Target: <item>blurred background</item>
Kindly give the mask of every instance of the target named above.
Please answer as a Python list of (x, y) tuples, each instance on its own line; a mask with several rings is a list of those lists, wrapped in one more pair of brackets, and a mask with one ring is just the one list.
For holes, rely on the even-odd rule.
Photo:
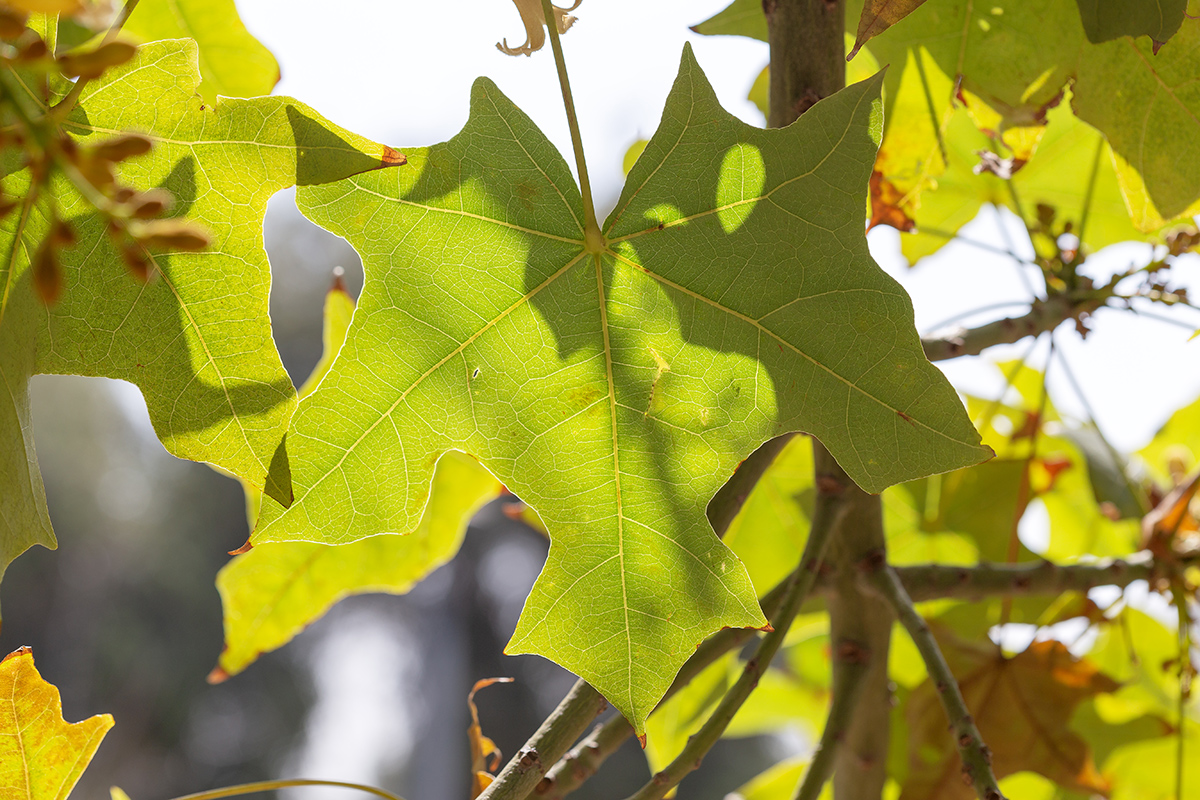
[[(3, 579), (2, 653), (30, 644), (42, 675), (61, 690), (68, 721), (107, 711), (118, 720), (74, 796), (103, 799), (118, 784), (135, 800), (169, 797), (231, 783), (277, 777), (317, 777), (377, 784), (412, 800), (466, 797), (469, 783), (467, 691), (480, 677), (514, 676), (516, 683), (488, 688), (477, 697), (484, 730), (510, 756), (568, 690), (575, 677), (539, 657), (501, 655), (546, 553), (546, 539), (490, 504), (477, 516), (457, 557), (404, 596), (364, 596), (345, 601), (294, 641), (220, 686), (204, 682), (222, 646), (221, 609), (213, 578), (248, 535), (241, 486), (201, 465), (175, 460), (158, 444), (138, 391), (127, 383), (43, 375), (34, 381), (35, 437), (60, 550), (35, 549), (18, 558)], [(344, 127), (400, 148), (446, 140), (464, 124), (470, 81), (482, 73), (494, 79), (566, 153), (570, 148), (550, 54), (511, 59), (495, 51), (494, 42), (524, 38), (517, 12), (509, 0), (420, 3), (344, 0), (333, 6), (313, 0), (240, 0), (242, 18), (282, 64), (278, 92), (299, 98)], [(755, 125), (764, 121), (745, 95), (767, 60), (766, 45), (743, 39), (695, 36), (687, 29), (724, 7), (725, 0), (608, 0), (579, 7), (580, 21), (564, 40), (601, 214), (617, 200), (626, 149), (654, 131), (685, 40), (691, 42), (726, 108)], [(1086, 343), (1070, 332), (1058, 338), (1082, 391), (1052, 371), (1049, 389), (1059, 409), (1083, 418), (1085, 396), (1105, 434), (1123, 451), (1141, 447), (1175, 409), (1200, 395), (1199, 347), (1187, 337), (1200, 323), (1182, 310), (1166, 319), (1102, 310)], [(321, 353), (322, 302), (335, 266), (343, 266), (352, 296), (362, 285), (362, 267), (350, 246), (303, 220), (287, 191), (270, 204), (264, 236), (273, 268), (272, 315), (277, 346), (295, 383), (304, 380)], [(1013, 262), (955, 243), (911, 271), (900, 256), (895, 231), (877, 228), (870, 239), (875, 258), (913, 294), (923, 334), (956, 317), (967, 325), (999, 316), (980, 307), (1028, 301), (1042, 279)], [(808, 747), (802, 736), (788, 734), (722, 743), (681, 787), (682, 798), (720, 798), (774, 761)], [(636, 744), (630, 744), (577, 794), (581, 798), (625, 796), (649, 776)], [(991, 362), (1025, 354), (1029, 342), (942, 365), (960, 390), (987, 395), (1002, 390)], [(1017, 221), (987, 208), (964, 234), (985, 242), (1024, 241)], [(1145, 245), (1121, 245), (1087, 261), (1095, 278), (1145, 257)], [(1200, 258), (1192, 257), (1175, 275), (1200, 292)], [(350, 797), (309, 788), (288, 797)]]

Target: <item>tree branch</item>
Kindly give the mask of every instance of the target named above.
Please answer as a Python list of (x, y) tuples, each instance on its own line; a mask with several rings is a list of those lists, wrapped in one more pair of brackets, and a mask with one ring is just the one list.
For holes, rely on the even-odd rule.
[(682, 752), (668, 765), (632, 796), (629, 800), (660, 800), (688, 774), (699, 766), (704, 756), (720, 738), (735, 715), (756, 686), (762, 673), (768, 666), (782, 644), (793, 619), (816, 582), (826, 547), (846, 508), (841, 487), (823, 482), (819, 487), (812, 525), (799, 568), (791, 576), (780, 607), (772, 622), (773, 629), (762, 638), (754, 655), (746, 664), (741, 675), (698, 731), (689, 739)]
[(897, 573), (880, 555), (865, 561), (865, 576), (870, 585), (889, 603), (917, 647), (926, 665), (930, 678), (934, 683), (948, 718), (963, 765), (964, 778), (974, 789), (980, 800), (1004, 800), (991, 766), (991, 754), (984, 742), (964, 700), (958, 685), (928, 625), (916, 610)]
[(1053, 330), (1063, 322), (1092, 312), (1103, 305), (1112, 292), (1103, 290), (1090, 290), (1077, 296), (1072, 294), (1055, 295), (1046, 300), (1035, 300), (1025, 315), (1006, 318), (971, 329), (962, 328), (940, 337), (922, 338), (921, 342), (929, 361), (945, 360), (967, 355), (977, 355), (985, 349), (994, 345), (1014, 343), (1025, 337)]
[(793, 800), (817, 800), (833, 772), (838, 751), (847, 734), (863, 689), (870, 662), (869, 653), (857, 642), (844, 641), (838, 643), (834, 657), (834, 671), (842, 673), (839, 692), (833, 694), (827, 719), (822, 735), (803, 779), (796, 791)]
[(493, 783), (480, 795), (479, 800), (520, 800), (527, 797), (541, 779), (547, 764), (553, 764), (561, 758), (592, 721), (607, 707), (607, 701), (585, 681), (579, 680), (521, 750), (509, 761)]
[(1047, 561), (1013, 565), (985, 564), (970, 566), (955, 566), (934, 564), (893, 568), (912, 600), (921, 601), (943, 598), (977, 599), (989, 596), (1011, 594), (1015, 595), (1054, 594), (1070, 591), (1085, 592), (1095, 587), (1112, 585), (1123, 588), (1138, 580), (1154, 581), (1185, 567), (1200, 564), (1200, 553), (1181, 556), (1174, 565), (1167, 565), (1158, 560), (1147, 550), (1121, 559), (1103, 559), (1093, 563), (1062, 565)]

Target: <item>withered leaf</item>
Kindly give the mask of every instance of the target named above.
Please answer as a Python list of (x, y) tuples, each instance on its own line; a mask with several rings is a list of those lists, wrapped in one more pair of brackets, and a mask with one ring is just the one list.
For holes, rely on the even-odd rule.
[[(1060, 641), (1039, 641), (1011, 659), (990, 642), (964, 642), (941, 630), (935, 631), (952, 672), (958, 680), (968, 706), (993, 757), (993, 769), (998, 779), (1022, 771), (1034, 771), (1072, 791), (1105, 793), (1109, 786), (1096, 767), (1089, 745), (1068, 727), (1076, 707), (1088, 698), (1117, 689), (1119, 684), (1087, 661), (1075, 658)], [(961, 761), (950, 733), (936, 687), (928, 679), (911, 694), (905, 716), (909, 727), (909, 775), (902, 788), (901, 800), (971, 800), (976, 793), (961, 775)]]

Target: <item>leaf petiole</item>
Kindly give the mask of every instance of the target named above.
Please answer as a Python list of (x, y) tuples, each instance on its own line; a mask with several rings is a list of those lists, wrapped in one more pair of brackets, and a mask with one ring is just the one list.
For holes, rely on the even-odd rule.
[(558, 31), (553, 11), (551, 0), (542, 0), (543, 11), (558, 74), (564, 106), (572, 139), (585, 215), (585, 246), (589, 252), (598, 254), (604, 250), (605, 244), (598, 225), (578, 122)]

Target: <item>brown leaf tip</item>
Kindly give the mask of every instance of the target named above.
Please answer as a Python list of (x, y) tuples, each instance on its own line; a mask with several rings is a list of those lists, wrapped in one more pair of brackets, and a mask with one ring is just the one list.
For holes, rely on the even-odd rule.
[(227, 671), (219, 665), (214, 667), (206, 677), (206, 682), (211, 685), (215, 685), (223, 683), (231, 677)]
[(248, 539), (247, 542), (235, 550), (228, 551), (228, 554), (233, 556), (244, 554), (248, 552), (253, 548), (253, 544)]
[(32, 648), (29, 646), (21, 646), (4, 657), (0, 662), (3, 663), (11, 659), (27, 655), (32, 656)]
[(347, 293), (344, 281), (344, 269), (340, 266), (335, 266), (332, 272), (332, 280), (330, 292), (336, 292)]
[(381, 157), (381, 166), (385, 168), (404, 165), (408, 162), (404, 154), (390, 147), (385, 145)]

